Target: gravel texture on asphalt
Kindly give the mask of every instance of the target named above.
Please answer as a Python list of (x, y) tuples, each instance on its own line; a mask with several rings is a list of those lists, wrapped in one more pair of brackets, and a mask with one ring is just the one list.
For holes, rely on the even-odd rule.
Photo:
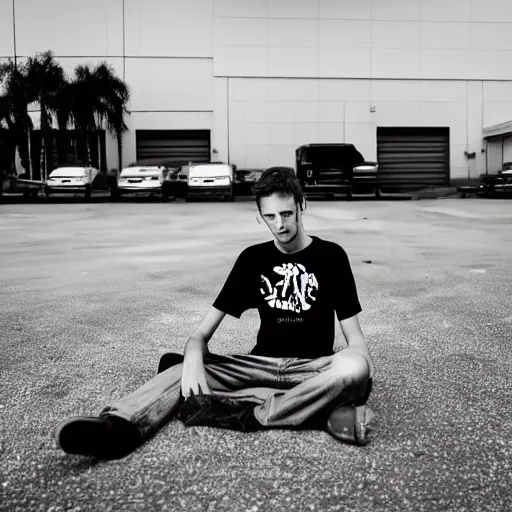
[[(255, 221), (255, 204), (245, 201), (228, 204), (209, 202), (163, 204), (149, 201), (0, 205), (0, 511), (74, 511), (145, 510), (192, 511), (512, 511), (512, 404), (510, 386), (512, 364), (512, 200), (445, 199), (418, 201), (311, 201), (303, 218), (307, 232), (342, 244), (350, 257), (363, 309), (360, 317), (376, 366), (374, 390), (368, 403), (374, 414), (369, 446), (361, 448), (338, 443), (325, 432), (274, 430), (247, 434), (204, 427), (187, 428), (173, 419), (144, 445), (123, 459), (108, 461), (66, 455), (54, 447), (53, 428), (68, 416), (97, 414), (105, 405), (137, 388), (154, 374), (160, 357), (165, 351), (182, 351), (188, 338), (210, 307), (239, 252), (248, 245), (270, 239), (269, 233)], [(248, 352), (254, 343), (259, 320), (256, 312), (248, 311), (238, 320), (227, 316), (210, 343), (211, 350), (222, 353)], [(345, 346), (338, 326), (335, 346)]]

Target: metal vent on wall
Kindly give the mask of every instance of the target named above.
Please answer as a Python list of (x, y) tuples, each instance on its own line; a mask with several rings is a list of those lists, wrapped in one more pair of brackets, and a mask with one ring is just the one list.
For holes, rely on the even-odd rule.
[(377, 127), (377, 152), (379, 167), (379, 180), (384, 191), (388, 188), (414, 189), (429, 186), (441, 186), (449, 184), (450, 179), (449, 156), (449, 128), (413, 127)]
[(210, 130), (136, 130), (137, 152), (137, 163), (147, 165), (164, 165), (170, 167), (176, 167), (180, 165), (185, 165), (191, 162), (210, 162)]

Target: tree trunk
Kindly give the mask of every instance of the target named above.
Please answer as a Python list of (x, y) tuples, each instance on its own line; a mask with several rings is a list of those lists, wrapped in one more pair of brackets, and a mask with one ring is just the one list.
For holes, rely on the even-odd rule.
[(123, 165), (122, 160), (122, 146), (123, 142), (122, 139), (123, 135), (118, 133), (116, 135), (118, 151), (118, 174), (119, 176), (123, 168), (122, 165)]
[(27, 155), (28, 167), (29, 179), (34, 179), (33, 176), (32, 156), (31, 151), (31, 131), (29, 128), (27, 131)]
[(102, 159), (101, 142), (100, 138), (101, 134), (101, 132), (99, 129), (97, 132), (97, 141), (98, 161), (98, 169), (101, 173), (102, 169)]
[(44, 104), (41, 100), (40, 126), (41, 138), (41, 143), (40, 166), (40, 173), (42, 181), (46, 181), (46, 173), (45, 156), (46, 150), (45, 152), (46, 147), (45, 132), (45, 119)]
[(87, 165), (90, 166), (92, 165), (91, 158), (91, 152), (89, 136), (89, 132), (87, 130), (86, 133), (86, 137), (85, 135), (86, 141), (87, 159)]

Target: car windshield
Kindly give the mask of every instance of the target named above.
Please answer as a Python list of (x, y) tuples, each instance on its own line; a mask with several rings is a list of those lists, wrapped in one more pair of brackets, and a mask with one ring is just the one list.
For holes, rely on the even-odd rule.
[(122, 171), (120, 176), (123, 178), (143, 178), (147, 176), (153, 177), (161, 175), (162, 169), (156, 168), (129, 168)]
[(53, 178), (57, 177), (60, 178), (65, 178), (82, 177), (86, 175), (86, 170), (83, 168), (60, 168), (56, 169), (50, 173), (50, 177)]
[(300, 155), (300, 163), (305, 164), (309, 163), (316, 167), (342, 167), (346, 166), (353, 167), (364, 161), (363, 157), (355, 147), (350, 145), (346, 146), (312, 146), (303, 148)]
[(216, 165), (214, 164), (210, 165), (200, 165), (194, 166), (189, 168), (189, 177), (225, 177), (230, 176), (230, 171), (231, 169), (229, 165), (221, 164)]

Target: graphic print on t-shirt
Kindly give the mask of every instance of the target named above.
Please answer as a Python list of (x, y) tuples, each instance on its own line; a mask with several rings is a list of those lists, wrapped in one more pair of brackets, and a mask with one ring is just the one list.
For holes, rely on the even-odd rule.
[(318, 282), (316, 276), (312, 273), (308, 273), (303, 265), (298, 263), (286, 263), (273, 267), (273, 273), (269, 278), (261, 274), (261, 286), (260, 291), (269, 306), (276, 309), (292, 311), (299, 313), (309, 310), (316, 299), (316, 295), (318, 290)]

